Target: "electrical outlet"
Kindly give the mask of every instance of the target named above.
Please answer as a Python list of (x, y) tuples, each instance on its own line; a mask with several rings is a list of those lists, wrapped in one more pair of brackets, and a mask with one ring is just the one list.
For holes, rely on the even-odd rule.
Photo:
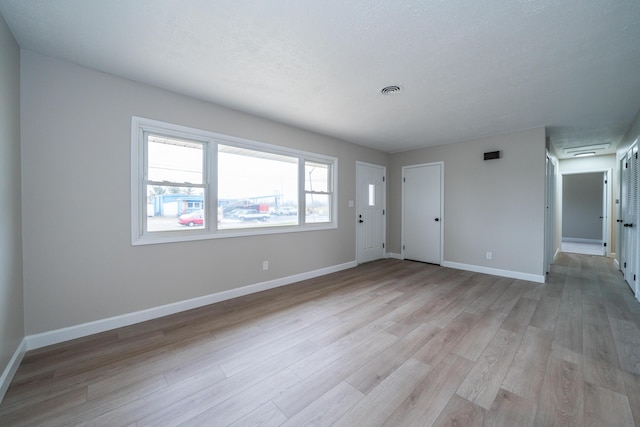
[(262, 266), (263, 270), (268, 270), (269, 268), (269, 261), (263, 261), (263, 262)]
[(488, 251), (486, 253), (486, 259), (488, 260), (492, 260), (492, 252)]

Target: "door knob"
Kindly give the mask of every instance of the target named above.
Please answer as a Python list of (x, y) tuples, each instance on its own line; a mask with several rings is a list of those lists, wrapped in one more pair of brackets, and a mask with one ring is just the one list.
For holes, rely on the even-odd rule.
[(439, 220), (439, 218), (435, 218), (435, 221), (438, 222)]

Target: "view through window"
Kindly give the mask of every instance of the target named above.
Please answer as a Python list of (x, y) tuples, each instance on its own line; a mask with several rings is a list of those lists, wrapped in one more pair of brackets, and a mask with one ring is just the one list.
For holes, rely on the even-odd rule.
[(143, 244), (275, 232), (279, 230), (298, 231), (336, 227), (334, 187), (337, 159), (329, 157), (212, 133), (156, 121), (133, 117), (132, 125), (132, 244)]
[(218, 144), (218, 228), (223, 229), (299, 225), (298, 206), (298, 158), (289, 156)]
[(146, 210), (147, 222), (146, 230), (150, 232), (178, 230), (185, 226), (203, 228), (205, 224), (205, 211), (206, 207), (205, 198), (205, 144), (198, 142), (146, 133), (147, 160), (146, 177), (146, 195), (147, 199)]
[(327, 163), (322, 163), (310, 161), (305, 163), (305, 223), (316, 223), (331, 222), (331, 165)]

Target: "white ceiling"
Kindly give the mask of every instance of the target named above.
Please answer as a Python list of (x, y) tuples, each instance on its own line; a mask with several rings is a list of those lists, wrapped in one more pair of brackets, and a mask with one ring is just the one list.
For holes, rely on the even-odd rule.
[[(640, 0), (159, 0), (0, 0), (0, 9), (20, 47), (208, 101), (389, 152), (467, 140), (544, 126), (556, 148), (607, 142), (614, 149), (640, 108)], [(402, 93), (384, 96), (379, 90), (388, 85), (401, 85)]]

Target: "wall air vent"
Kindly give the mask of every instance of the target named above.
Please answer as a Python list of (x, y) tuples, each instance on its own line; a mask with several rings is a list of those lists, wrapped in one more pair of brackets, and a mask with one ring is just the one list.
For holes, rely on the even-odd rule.
[(390, 85), (392, 86), (389, 86), (382, 88), (380, 92), (384, 95), (389, 95), (398, 93), (403, 89), (399, 86), (395, 85)]
[(494, 151), (490, 152), (485, 152), (484, 155), (484, 160), (500, 159), (500, 151)]

